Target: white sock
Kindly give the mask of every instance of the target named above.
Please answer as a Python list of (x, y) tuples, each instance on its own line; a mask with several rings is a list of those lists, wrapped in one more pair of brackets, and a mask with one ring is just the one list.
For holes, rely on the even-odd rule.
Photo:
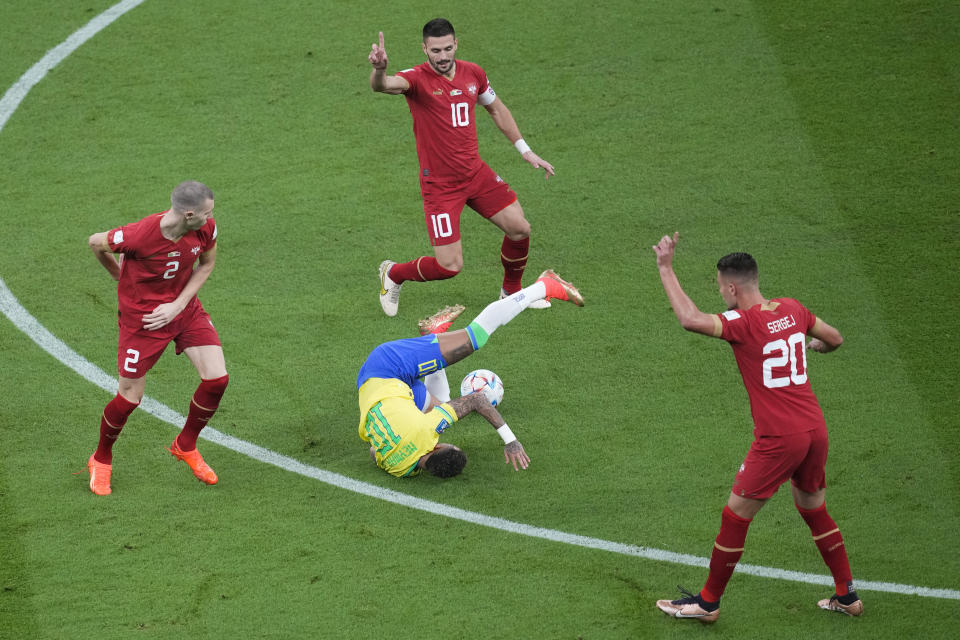
[(508, 323), (528, 307), (530, 303), (546, 298), (546, 289), (544, 284), (539, 281), (505, 298), (489, 304), (474, 320), (488, 335), (492, 334), (496, 329)]
[(448, 402), (451, 400), (450, 389), (445, 369), (441, 369), (426, 376), (423, 380), (429, 394), (441, 402)]

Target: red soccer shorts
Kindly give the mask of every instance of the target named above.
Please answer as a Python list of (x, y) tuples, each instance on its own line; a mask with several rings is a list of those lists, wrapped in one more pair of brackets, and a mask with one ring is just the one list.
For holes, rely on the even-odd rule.
[(135, 330), (120, 324), (118, 350), (118, 368), (120, 377), (135, 379), (142, 377), (155, 365), (169, 343), (174, 341), (177, 356), (185, 349), (194, 346), (221, 345), (218, 334), (209, 317), (198, 301), (196, 305), (190, 306), (168, 325), (156, 331), (150, 331), (140, 328)]
[(424, 203), (425, 221), (431, 246), (449, 245), (460, 240), (460, 215), (465, 205), (468, 205), (483, 217), (488, 219), (503, 210), (517, 200), (517, 194), (487, 165), (483, 162), (481, 167), (471, 180), (465, 182), (447, 183), (430, 182), (421, 179), (421, 191)]
[(783, 483), (789, 480), (802, 491), (813, 493), (825, 487), (825, 467), (828, 449), (827, 429), (822, 428), (786, 436), (756, 438), (734, 480), (732, 490), (735, 495), (760, 500), (771, 498)]

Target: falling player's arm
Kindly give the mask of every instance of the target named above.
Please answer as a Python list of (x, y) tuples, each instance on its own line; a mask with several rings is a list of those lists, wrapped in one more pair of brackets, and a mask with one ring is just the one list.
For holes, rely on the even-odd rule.
[(544, 168), (546, 173), (545, 178), (555, 175), (554, 167), (534, 153), (524, 141), (515, 120), (507, 106), (497, 97), (493, 97), (492, 101), (484, 104), (485, 99), (489, 94), (485, 93), (478, 98), (488, 112), (498, 128), (517, 149), (521, 153), (523, 158), (535, 168)]
[(379, 45), (373, 44), (368, 59), (372, 66), (370, 84), (372, 91), (390, 94), (402, 94), (409, 88), (409, 82), (400, 76), (388, 76), (385, 71), (388, 64), (388, 60), (384, 45), (384, 39), (383, 32), (379, 32)]
[(703, 313), (683, 290), (675, 273), (672, 266), (672, 261), (679, 234), (676, 231), (673, 237), (665, 236), (653, 248), (657, 256), (657, 263), (662, 283), (672, 308), (682, 327), (686, 330), (713, 337), (721, 337), (722, 331), (722, 324), (718, 315)]
[(120, 265), (110, 248), (108, 240), (108, 232), (101, 232), (91, 235), (88, 239), (88, 244), (97, 259), (104, 267), (115, 281), (119, 281), (120, 273)]
[(819, 318), (818, 317), (813, 327), (808, 331), (808, 335), (812, 336), (807, 348), (822, 353), (827, 353), (840, 347), (844, 341), (839, 331)]
[(526, 469), (529, 465), (530, 459), (520, 442), (515, 437), (510, 430), (505, 421), (494, 406), (490, 403), (482, 393), (473, 393), (451, 400), (448, 404), (455, 410), (458, 420), (475, 411), (485, 418), (497, 431), (505, 441), (504, 451), (505, 455), (505, 462), (513, 464), (515, 470)]
[(200, 254), (197, 265), (183, 289), (174, 301), (158, 305), (151, 313), (144, 316), (144, 330), (154, 330), (166, 325), (179, 315), (193, 297), (197, 295), (200, 289), (209, 277), (214, 267), (216, 254), (216, 244), (209, 249)]

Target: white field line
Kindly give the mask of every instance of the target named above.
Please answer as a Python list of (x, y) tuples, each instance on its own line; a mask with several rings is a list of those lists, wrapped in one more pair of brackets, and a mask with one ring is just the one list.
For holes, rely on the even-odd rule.
[[(433, 502), (360, 481), (308, 465), (294, 459), (207, 427), (201, 433), (202, 438), (267, 464), (350, 491), (403, 506), (507, 532), (561, 543), (664, 562), (704, 568), (710, 564), (707, 558), (598, 539), (519, 523)], [(112, 394), (117, 392), (117, 381), (77, 353), (41, 325), (22, 305), (0, 277), (0, 310), (15, 326), (54, 358), (97, 386)], [(146, 0), (124, 0), (105, 11), (49, 52), (26, 72), (0, 99), (0, 132), (28, 93), (48, 72), (93, 36), (128, 11), (141, 4)], [(934, 598), (960, 600), (960, 591), (884, 582), (857, 580), (858, 589)], [(754, 576), (820, 585), (829, 587), (833, 585), (832, 577), (739, 563), (735, 571)], [(178, 428), (184, 423), (185, 418), (160, 402), (145, 395), (140, 406), (142, 410)]]

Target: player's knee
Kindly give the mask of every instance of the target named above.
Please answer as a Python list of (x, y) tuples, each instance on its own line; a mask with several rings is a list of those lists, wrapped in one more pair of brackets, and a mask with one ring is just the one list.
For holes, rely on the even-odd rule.
[(463, 268), (463, 259), (462, 255), (456, 255), (454, 256), (445, 256), (442, 258), (437, 258), (437, 263), (443, 271), (442, 274), (444, 278), (451, 278), (457, 275)]
[(139, 405), (142, 400), (144, 393), (144, 385), (138, 381), (120, 377), (119, 381), (118, 390), (118, 394), (127, 401), (135, 405)]
[(506, 233), (507, 237), (512, 241), (520, 241), (530, 237), (531, 227), (528, 221), (524, 218), (520, 218)]

